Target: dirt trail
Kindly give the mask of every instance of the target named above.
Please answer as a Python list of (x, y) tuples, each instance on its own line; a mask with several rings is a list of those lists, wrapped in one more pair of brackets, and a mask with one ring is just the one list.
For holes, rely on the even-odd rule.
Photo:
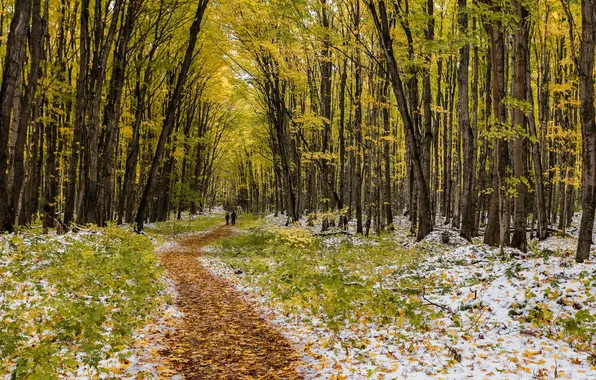
[(185, 315), (183, 324), (176, 334), (168, 338), (169, 349), (162, 353), (176, 369), (188, 379), (298, 379), (302, 378), (296, 369), (299, 359), (289, 342), (254, 310), (227, 282), (209, 273), (196, 258), (201, 255), (201, 249), (218, 239), (235, 233), (234, 229), (227, 226), (221, 226), (206, 234), (183, 237), (178, 241), (179, 246), (161, 254), (161, 261), (175, 282), (179, 294), (178, 307)]

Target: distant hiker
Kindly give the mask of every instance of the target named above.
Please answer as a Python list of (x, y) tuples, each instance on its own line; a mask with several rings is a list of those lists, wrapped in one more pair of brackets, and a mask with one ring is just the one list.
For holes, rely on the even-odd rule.
[(235, 225), (237, 217), (237, 215), (235, 211), (232, 211), (231, 216), (231, 221), (232, 225)]
[(230, 217), (230, 215), (227, 211), (225, 216), (226, 224), (227, 225), (229, 225)]

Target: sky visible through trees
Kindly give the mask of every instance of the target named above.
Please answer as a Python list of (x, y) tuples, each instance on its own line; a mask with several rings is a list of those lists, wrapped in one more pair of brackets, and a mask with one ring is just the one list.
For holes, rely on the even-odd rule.
[(455, 228), (467, 241), (478, 235), (489, 245), (527, 250), (528, 239), (566, 231), (575, 216), (581, 218), (576, 260), (587, 260), (592, 241), (596, 196), (596, 123), (594, 107), (594, 50), (596, 42), (596, 7), (593, 0), (460, 0), (456, 1), (374, 0), (109, 0), (21, 0), (2, 3), (0, 13), (2, 80), (0, 90), (0, 230), (7, 232), (38, 222), (49, 228), (67, 229), (74, 224), (132, 223), (140, 231), (146, 223), (181, 217), (217, 205), (248, 212), (284, 214), (290, 224), (303, 217), (320, 222), (322, 231), (355, 222), (358, 234), (379, 234), (393, 229), (394, 217), (405, 214), (418, 241), (442, 224)]

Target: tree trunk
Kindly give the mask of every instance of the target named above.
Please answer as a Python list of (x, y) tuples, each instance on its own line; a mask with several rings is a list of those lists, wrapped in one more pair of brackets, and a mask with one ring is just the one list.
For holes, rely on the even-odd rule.
[[(331, 42), (331, 32), (327, 0), (321, 0), (321, 26), (324, 31), (324, 35), (322, 45), (320, 67), (321, 79), (320, 88), (321, 116), (323, 117), (322, 144), (321, 150), (324, 156), (328, 154), (330, 147), (332, 115), (331, 116), (332, 90), (332, 65)], [(333, 186), (333, 181), (330, 177), (330, 169), (327, 158), (321, 159), (321, 174), (324, 190), (325, 200), (323, 206), (324, 213), (329, 210), (332, 195), (334, 191)], [(322, 222), (322, 231), (327, 230), (329, 225), (329, 218), (325, 216)], [(341, 208), (341, 203), (336, 205)]]
[(582, 0), (582, 38), (580, 48), (580, 57), (578, 69), (580, 92), (582, 135), (582, 158), (583, 162), (582, 173), (582, 203), (583, 211), (580, 228), (578, 245), (576, 255), (576, 261), (581, 263), (589, 258), (594, 223), (596, 195), (596, 125), (594, 105), (594, 52), (596, 44), (596, 4), (594, 0)]
[[(468, 76), (469, 58), (470, 46), (466, 43), (460, 49), (460, 57), (458, 79), (459, 96), (458, 97), (458, 115), (459, 127), (462, 132), (463, 142), (464, 157), (463, 191), (461, 199), (461, 236), (471, 242), (474, 221), (473, 208), (472, 206), (473, 199), (475, 168), (475, 156), (476, 150), (474, 136), (470, 121), (469, 112), (468, 85), (469, 81)], [(465, 36), (468, 30), (468, 26), (467, 7), (466, 0), (459, 0), (459, 26), (461, 34)]]
[(532, 159), (534, 167), (536, 190), (535, 192), (536, 212), (535, 218), (537, 219), (537, 235), (538, 239), (543, 240), (548, 237), (548, 219), (546, 207), (544, 180), (544, 172), (542, 162), (542, 158), (539, 139), (534, 114), (534, 107), (531, 83), (530, 60), (530, 53), (528, 48), (526, 51), (526, 67), (525, 71), (526, 93), (526, 100), (530, 106), (530, 110), (527, 116), (532, 149)]
[(420, 241), (432, 231), (430, 201), (428, 188), (424, 172), (421, 156), (421, 149), (414, 126), (403, 84), (400, 71), (393, 50), (393, 39), (391, 35), (391, 31), (384, 1), (378, 1), (378, 12), (372, 1), (368, 1), (367, 5), (372, 15), (378, 33), (380, 37), (383, 49), (392, 83), (392, 85), (403, 121), (408, 149), (411, 153), (416, 180), (417, 194), (419, 198), (418, 205), (418, 221), (417, 240)]
[(27, 138), (27, 131), (34, 112), (34, 103), (36, 96), (37, 83), (41, 73), (41, 62), (43, 57), (45, 32), (47, 21), (42, 17), (41, 0), (33, 0), (32, 5), (32, 24), (29, 41), (30, 59), (30, 63), (28, 79), (23, 98), (20, 103), (20, 114), (18, 120), (18, 130), (14, 153), (14, 157), (12, 199), (12, 208), (15, 214), (13, 216), (15, 225), (18, 225), (18, 220), (22, 206), (24, 176), (25, 172), (24, 159), (24, 149)]
[[(514, 199), (514, 229), (511, 241), (511, 246), (524, 252), (527, 251), (527, 217), (525, 200), (527, 188), (525, 140), (526, 130), (525, 116), (521, 105), (513, 108), (514, 146), (513, 151), (514, 171), (514, 175), (516, 179), (516, 195)], [(514, 44), (515, 69), (514, 78), (514, 98), (520, 102), (524, 102), (527, 98), (526, 83), (526, 59), (528, 55), (529, 26), (527, 9), (523, 6), (519, 0), (514, 1), (514, 7), (519, 20), (519, 25), (515, 33)]]
[(76, 85), (76, 91), (75, 114), (74, 127), (70, 161), (68, 172), (68, 182), (66, 194), (64, 217), (64, 223), (68, 225), (73, 221), (76, 204), (77, 169), (79, 164), (80, 159), (81, 145), (86, 123), (86, 112), (87, 84), (89, 57), (90, 42), (89, 31), (89, 0), (81, 0), (79, 48), (79, 72)]
[[(484, 243), (495, 246), (506, 244), (508, 240), (509, 232), (504, 226), (508, 224), (506, 220), (505, 212), (505, 192), (503, 188), (505, 181), (508, 157), (508, 149), (506, 140), (497, 137), (495, 143), (493, 158), (492, 177), (492, 190), (490, 197), (487, 226), (485, 232)], [(492, 100), (494, 124), (491, 129), (501, 130), (506, 120), (506, 111), (505, 106), (502, 101), (505, 97), (505, 46), (504, 33), (500, 29), (502, 25), (498, 24), (493, 26), (488, 26), (488, 30), (491, 42), (491, 58)]]
[(134, 25), (136, 19), (139, 2), (136, 0), (128, 4), (124, 23), (121, 28), (113, 58), (113, 65), (107, 101), (104, 111), (104, 121), (103, 123), (105, 127), (102, 140), (101, 152), (99, 185), (97, 198), (98, 204), (97, 209), (98, 225), (105, 226), (107, 220), (109, 219), (108, 208), (110, 201), (113, 197), (114, 179), (114, 152), (116, 148), (116, 144), (121, 111), (121, 101), (124, 85), (127, 62), (128, 44)]
[[(346, 182), (346, 150), (345, 127), (345, 95), (347, 79), (347, 59), (343, 59), (343, 71), (341, 72), (340, 79), (339, 106), (340, 118), (338, 135), (339, 133), (339, 194), (342, 204), (345, 204), (346, 196), (345, 192)], [(342, 225), (343, 219), (343, 211), (342, 213), (341, 220), (339, 224)]]
[(392, 181), (391, 170), (391, 161), (390, 144), (391, 130), (390, 109), (389, 94), (390, 84), (389, 80), (385, 80), (383, 84), (383, 88), (382, 92), (383, 96), (381, 100), (383, 104), (382, 112), (383, 116), (384, 136), (383, 148), (384, 170), (384, 182), (383, 180), (384, 192), (383, 196), (384, 200), (385, 214), (387, 228), (390, 230), (394, 230), (393, 221), (391, 185)]
[(26, 53), (27, 35), (31, 10), (31, 0), (16, 1), (8, 37), (3, 68), (2, 82), (0, 86), (0, 231), (13, 231), (14, 213), (7, 174), (9, 170), (9, 164), (8, 147), (11, 129), (11, 117), (14, 99), (18, 89), (18, 82), (21, 74)]
[[(101, 15), (102, 4), (100, 0), (96, 0), (94, 12), (95, 19), (94, 24), (94, 44), (92, 64), (88, 79), (88, 87), (87, 122), (85, 132), (83, 162), (85, 166), (85, 185), (84, 190), (80, 195), (82, 199), (82, 205), (77, 216), (78, 223), (91, 223), (100, 225), (104, 224), (102, 213), (103, 203), (100, 198), (100, 188), (99, 184), (100, 174), (100, 141), (99, 137), (100, 129), (100, 114), (104, 84), (107, 71), (107, 62), (119, 23), (120, 13), (124, 0), (118, 0), (114, 2), (110, 24), (108, 29), (107, 36), (103, 36), (105, 27)], [(116, 76), (119, 69), (116, 66)], [(111, 130), (106, 132), (111, 135)], [(109, 158), (103, 156), (104, 160)]]
[(201, 28), (201, 22), (209, 0), (200, 0), (197, 6), (197, 10), (192, 24), (190, 28), (189, 40), (182, 65), (179, 73), (174, 92), (168, 103), (166, 113), (161, 132), (144, 189), (141, 198), (135, 221), (137, 230), (142, 232), (145, 215), (145, 211), (148, 205), (149, 197), (155, 177), (163, 158), (165, 144), (169, 137), (174, 126), (175, 117), (178, 106), (194, 54), (194, 50), (199, 32)]
[[(433, 138), (433, 128), (432, 123), (433, 119), (432, 108), (432, 96), (430, 70), (432, 58), (428, 52), (425, 56), (427, 66), (423, 70), (423, 91), (422, 96), (424, 136), (422, 142), (422, 156), (423, 170), (429, 194), (429, 199), (431, 214), (431, 225), (433, 224), (434, 218), (434, 209), (432, 205), (430, 194), (431, 180), (431, 153)], [(434, 37), (434, 19), (433, 15), (434, 9), (434, 0), (427, 0), (425, 9), (428, 17), (427, 26), (425, 30), (425, 38), (428, 44), (431, 44)]]

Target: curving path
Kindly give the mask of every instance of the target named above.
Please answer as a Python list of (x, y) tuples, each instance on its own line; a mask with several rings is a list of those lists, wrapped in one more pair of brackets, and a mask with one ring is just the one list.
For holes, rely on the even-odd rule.
[(169, 337), (167, 342), (169, 347), (162, 354), (167, 357), (169, 363), (188, 379), (301, 379), (302, 377), (296, 369), (299, 359), (289, 342), (253, 309), (250, 304), (224, 280), (209, 273), (197, 259), (202, 249), (220, 238), (235, 234), (234, 228), (223, 225), (205, 234), (183, 237), (178, 241), (179, 245), (161, 254), (161, 261), (175, 282), (179, 294), (178, 307), (185, 315), (184, 322), (174, 335)]

